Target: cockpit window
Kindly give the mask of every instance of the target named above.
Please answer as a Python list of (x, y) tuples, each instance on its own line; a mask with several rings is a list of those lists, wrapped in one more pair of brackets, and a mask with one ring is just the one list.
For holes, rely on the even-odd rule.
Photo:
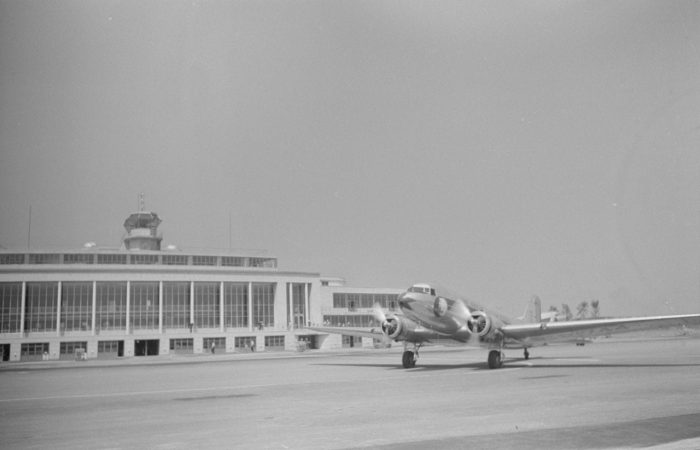
[(431, 288), (430, 286), (424, 285), (414, 285), (409, 288), (408, 291), (411, 292), (424, 294), (435, 295), (435, 289)]

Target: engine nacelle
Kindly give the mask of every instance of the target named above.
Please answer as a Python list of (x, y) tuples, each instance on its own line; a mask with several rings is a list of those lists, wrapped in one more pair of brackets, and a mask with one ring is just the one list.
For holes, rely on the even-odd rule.
[(471, 332), (478, 335), (479, 337), (483, 337), (487, 335), (492, 331), (493, 327), (493, 322), (490, 316), (485, 313), (481, 311), (472, 311), (471, 314), (472, 320), (468, 322), (468, 327)]
[(382, 325), (382, 332), (388, 337), (393, 340), (411, 340), (416, 337), (415, 330), (417, 326), (414, 322), (403, 317), (389, 317)]

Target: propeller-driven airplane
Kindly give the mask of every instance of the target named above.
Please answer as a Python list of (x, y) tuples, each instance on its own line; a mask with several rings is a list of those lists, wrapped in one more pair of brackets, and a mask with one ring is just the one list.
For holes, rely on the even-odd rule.
[(502, 366), (504, 358), (503, 349), (523, 349), (525, 359), (529, 358), (529, 348), (554, 342), (577, 342), (590, 337), (619, 333), (677, 326), (700, 325), (700, 314), (566, 321), (546, 321), (536, 320), (531, 323), (517, 323), (496, 312), (486, 310), (480, 305), (463, 299), (433, 284), (420, 283), (412, 286), (397, 299), (402, 314), (391, 314), (387, 316), (379, 306), (375, 306), (374, 315), (381, 325), (381, 330), (339, 327), (311, 327), (315, 331), (378, 339), (389, 341), (403, 342), (404, 348), (402, 363), (404, 368), (415, 367), (420, 347), (427, 343), (438, 344), (475, 345), (488, 349), (488, 367), (494, 369)]

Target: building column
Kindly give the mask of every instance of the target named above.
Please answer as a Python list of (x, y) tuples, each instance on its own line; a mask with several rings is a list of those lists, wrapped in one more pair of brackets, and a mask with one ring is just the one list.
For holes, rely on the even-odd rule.
[(289, 323), (289, 329), (293, 331), (295, 326), (294, 321), (295, 321), (293, 305), (293, 283), (287, 283), (287, 315)]
[(61, 337), (61, 325), (60, 321), (61, 317), (61, 311), (62, 289), (62, 282), (58, 280), (57, 295), (57, 328), (56, 326), (57, 332), (57, 336)]
[(194, 330), (195, 323), (194, 302), (194, 295), (195, 297), (194, 288), (194, 283), (192, 280), (190, 283), (190, 328), (191, 326), (190, 331), (193, 332)]
[(129, 335), (130, 333), (130, 297), (131, 297), (130, 293), (131, 289), (130, 288), (131, 282), (127, 280), (126, 301), (126, 334)]
[(305, 288), (304, 292), (305, 298), (304, 322), (304, 327), (308, 326), (309, 316), (309, 291), (310, 285), (309, 283), (305, 283)]
[(22, 282), (21, 300), (20, 311), (20, 334), (23, 336), (25, 332), (25, 326), (26, 314), (25, 312), (26, 308), (26, 282)]
[(163, 280), (159, 281), (159, 319), (158, 318), (159, 324), (158, 333), (161, 334), (163, 333)]
[(91, 333), (93, 337), (94, 336), (96, 335), (96, 297), (97, 299), (96, 292), (96, 281), (93, 281), (92, 286), (92, 311), (91, 309), (92, 315), (91, 319), (92, 327)]
[(254, 331), (253, 330), (253, 303), (252, 298), (253, 292), (253, 283), (249, 281), (248, 286), (248, 327), (250, 332)]
[(220, 300), (219, 298), (220, 304), (220, 332), (224, 332), (225, 331), (224, 322), (225, 317), (224, 312), (224, 281), (220, 282)]

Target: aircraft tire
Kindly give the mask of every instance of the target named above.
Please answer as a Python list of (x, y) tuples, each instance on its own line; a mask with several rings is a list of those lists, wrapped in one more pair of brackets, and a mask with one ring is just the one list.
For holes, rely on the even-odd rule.
[(488, 366), (490, 369), (494, 369), (499, 368), (502, 366), (502, 355), (500, 351), (496, 350), (493, 350), (489, 352), (488, 359)]
[(414, 353), (411, 351), (405, 351), (403, 354), (402, 359), (403, 367), (406, 368), (410, 368), (415, 367), (415, 362)]

